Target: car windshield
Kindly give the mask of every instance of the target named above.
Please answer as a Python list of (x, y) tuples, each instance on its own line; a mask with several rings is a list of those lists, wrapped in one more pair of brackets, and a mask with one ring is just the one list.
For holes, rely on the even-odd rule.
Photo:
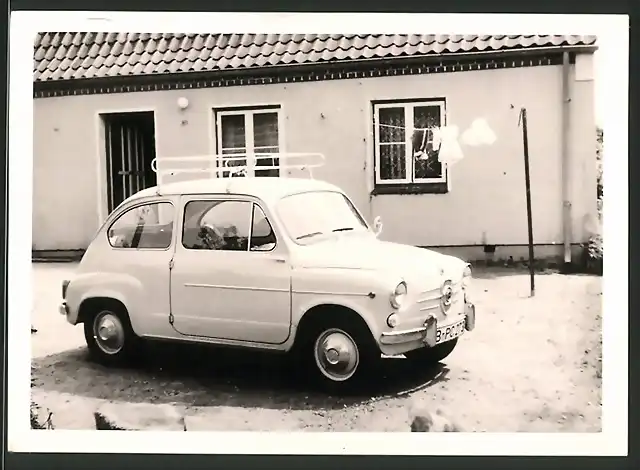
[(278, 202), (278, 214), (289, 236), (297, 242), (302, 243), (307, 243), (324, 235), (343, 233), (370, 231), (367, 224), (359, 214), (349, 199), (339, 192), (327, 191), (315, 191), (286, 196)]

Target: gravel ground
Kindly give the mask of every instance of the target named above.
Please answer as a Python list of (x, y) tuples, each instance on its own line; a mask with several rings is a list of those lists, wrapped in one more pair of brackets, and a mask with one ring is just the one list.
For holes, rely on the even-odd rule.
[(270, 356), (199, 347), (154, 346), (152, 361), (125, 369), (108, 369), (88, 361), (81, 327), (71, 327), (57, 312), (61, 281), (75, 264), (34, 264), (34, 307), (31, 320), (38, 332), (32, 335), (32, 395), (37, 404), (51, 411), (55, 429), (93, 429), (93, 411), (105, 401), (170, 403), (185, 411), (188, 430), (319, 431), (408, 431), (410, 407), (419, 404), (441, 409), (468, 431), (503, 432), (601, 432), (601, 278), (581, 275), (539, 274), (536, 279), (536, 297), (528, 298), (528, 274), (514, 269), (476, 269), (473, 292), (478, 308), (477, 329), (461, 338), (455, 352), (434, 370), (410, 371), (401, 357), (386, 359), (377, 380), (358, 396), (340, 398), (319, 394), (290, 374), (281, 360)]

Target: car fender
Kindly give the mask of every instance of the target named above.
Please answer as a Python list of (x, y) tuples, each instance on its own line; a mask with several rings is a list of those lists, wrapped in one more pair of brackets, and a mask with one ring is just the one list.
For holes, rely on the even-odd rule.
[(344, 296), (334, 295), (330, 296), (324, 295), (297, 294), (298, 298), (294, 300), (294, 307), (292, 323), (292, 330), (298, 332), (298, 327), (304, 316), (316, 307), (325, 306), (331, 307), (331, 306), (348, 308), (360, 316), (366, 324), (372, 336), (376, 341), (381, 332), (381, 321), (385, 321), (378, 314), (373, 301), (369, 298), (365, 296)]
[(66, 302), (69, 310), (68, 321), (73, 324), (77, 324), (80, 320), (78, 316), (83, 302), (93, 298), (109, 298), (121, 302), (127, 310), (133, 330), (137, 332), (140, 321), (140, 314), (142, 310), (143, 300), (142, 296), (143, 288), (139, 280), (135, 277), (128, 274), (116, 273), (94, 273), (85, 273), (74, 278), (67, 289)]

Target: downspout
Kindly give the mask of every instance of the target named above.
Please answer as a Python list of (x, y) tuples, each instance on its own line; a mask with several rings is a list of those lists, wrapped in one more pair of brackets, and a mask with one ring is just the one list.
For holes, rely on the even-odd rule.
[(571, 226), (571, 208), (570, 195), (571, 171), (569, 148), (570, 118), (570, 104), (571, 100), (570, 89), (570, 59), (568, 50), (563, 52), (562, 77), (562, 127), (561, 134), (562, 190), (563, 209), (562, 213), (563, 225), (564, 263), (566, 265), (571, 263), (571, 243), (572, 239)]

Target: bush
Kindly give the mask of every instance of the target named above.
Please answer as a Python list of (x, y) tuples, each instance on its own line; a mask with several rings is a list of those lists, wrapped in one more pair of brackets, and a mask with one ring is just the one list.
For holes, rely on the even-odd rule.
[(596, 274), (602, 275), (603, 269), (603, 240), (601, 234), (594, 234), (591, 238), (588, 244), (587, 249), (588, 256), (587, 263), (587, 271), (591, 273)]
[[(30, 406), (30, 421), (31, 429), (55, 429), (51, 420), (52, 414), (53, 413), (49, 412), (47, 419), (42, 423), (40, 413), (41, 408), (31, 399)], [(31, 368), (32, 375), (31, 378), (31, 387), (36, 386), (34, 377), (33, 373), (34, 371), (34, 367), (32, 363)]]
[(587, 244), (583, 245), (584, 254), (583, 265), (587, 272), (602, 275), (603, 267), (603, 238), (602, 233), (603, 211), (603, 133), (602, 128), (597, 128), (596, 133), (596, 153), (597, 175), (597, 229), (596, 233), (592, 234)]
[(41, 422), (39, 413), (40, 407), (35, 403), (31, 400), (30, 411), (30, 421), (31, 429), (46, 429), (50, 430), (55, 429), (51, 420), (52, 414), (50, 411), (47, 418), (44, 422)]
[(31, 400), (30, 409), (30, 423), (31, 429), (43, 429), (43, 428), (39, 422), (38, 415), (38, 408), (36, 404), (32, 401)]

